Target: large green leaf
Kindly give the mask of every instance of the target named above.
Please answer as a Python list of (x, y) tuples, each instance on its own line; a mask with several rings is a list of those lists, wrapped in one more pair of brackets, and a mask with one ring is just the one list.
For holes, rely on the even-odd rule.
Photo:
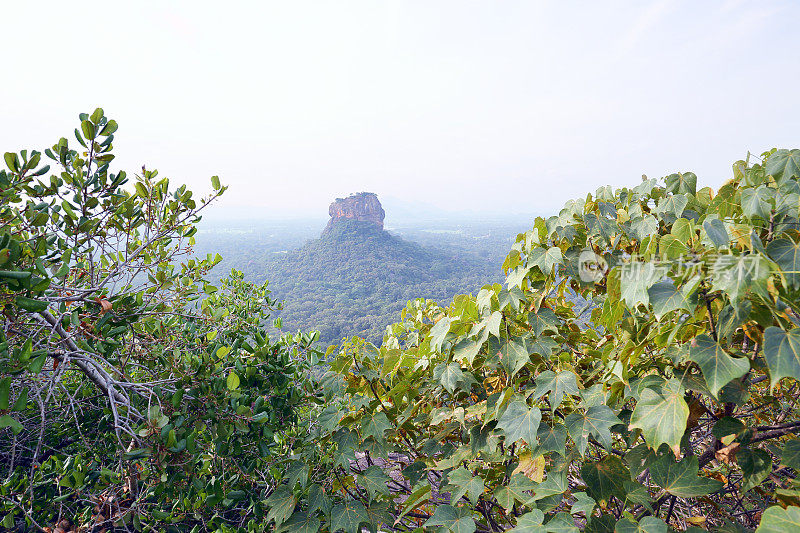
[(512, 378), (531, 360), (525, 342), (518, 339), (503, 339), (502, 343), (499, 350), (501, 359), (501, 363), (508, 374)]
[(538, 509), (533, 509), (533, 510), (519, 517), (515, 528), (511, 530), (511, 533), (547, 533), (546, 529), (542, 526), (544, 519), (544, 513)]
[(787, 441), (786, 442), (782, 453), (780, 465), (787, 466), (796, 470), (800, 470), (800, 439), (795, 438)]
[(588, 494), (597, 501), (604, 501), (608, 502), (611, 496), (615, 496), (621, 500), (625, 501), (625, 483), (631, 481), (630, 471), (618, 457), (610, 454), (596, 463), (588, 462), (581, 467), (581, 476), (586, 484)]
[(588, 409), (584, 412), (576, 411), (568, 415), (565, 420), (566, 427), (580, 454), (584, 454), (588, 443), (589, 435), (593, 436), (604, 446), (608, 449), (612, 443), (610, 429), (613, 426), (621, 422), (611, 409), (604, 405), (596, 405)]
[(785, 509), (778, 506), (771, 506), (763, 514), (758, 528), (755, 533), (788, 533), (792, 531), (800, 531), (800, 507), (791, 506)]
[(791, 287), (796, 289), (800, 284), (800, 244), (796, 243), (789, 239), (783, 238), (779, 238), (769, 243), (767, 247), (767, 252), (770, 257), (780, 267), (787, 282)]
[(578, 533), (579, 529), (575, 525), (574, 521), (570, 515), (564, 512), (559, 512), (544, 525), (545, 531), (548, 533)]
[(500, 486), (494, 490), (494, 495), (500, 505), (509, 511), (515, 502), (522, 503), (528, 502), (532, 497), (526, 493), (536, 489), (536, 485), (526, 476), (522, 473), (517, 473), (512, 476), (506, 486)]
[(440, 526), (445, 532), (456, 533), (474, 533), (477, 529), (471, 512), (468, 508), (458, 507), (444, 504), (437, 507), (433, 515), (423, 524), (427, 527)]
[(551, 410), (558, 408), (562, 401), (565, 393), (573, 395), (577, 395), (579, 392), (575, 373), (570, 371), (562, 371), (557, 374), (550, 370), (546, 370), (536, 377), (536, 388), (534, 394), (535, 399), (540, 398), (549, 392), (551, 393), (549, 398)]
[(631, 230), (634, 238), (640, 242), (649, 236), (658, 233), (659, 222), (655, 217), (649, 214), (646, 214), (631, 221)]
[(654, 482), (673, 495), (682, 498), (688, 498), (702, 496), (718, 491), (723, 487), (722, 483), (716, 480), (698, 476), (699, 462), (697, 456), (688, 456), (677, 462), (668, 454), (661, 457), (650, 466), (650, 473)]
[(434, 379), (438, 381), (448, 392), (452, 394), (458, 386), (459, 382), (464, 381), (465, 377), (459, 363), (454, 362), (448, 363), (450, 364), (441, 363), (434, 368)]
[(341, 503), (334, 505), (331, 511), (331, 532), (342, 530), (346, 533), (360, 533), (360, 524), (369, 524), (370, 520), (366, 510), (364, 506), (361, 502), (353, 500), (346, 500)]
[(792, 329), (789, 333), (778, 327), (771, 326), (764, 331), (764, 348), (763, 352), (770, 374), (772, 388), (784, 377), (789, 377), (800, 380), (800, 329)]
[(532, 329), (532, 332), (537, 336), (541, 335), (544, 331), (558, 332), (558, 328), (561, 322), (557, 315), (550, 309), (542, 306), (538, 311), (532, 312), (528, 314), (528, 322)]
[(312, 515), (301, 511), (297, 511), (292, 515), (290, 519), (283, 523), (281, 527), (277, 530), (280, 532), (303, 533), (317, 533), (320, 529), (321, 523), (319, 519)]
[(728, 247), (730, 246), (730, 238), (723, 222), (714, 214), (714, 218), (708, 217), (703, 223), (703, 227), (708, 238), (714, 245), (717, 249)]
[(744, 448), (737, 453), (736, 459), (743, 473), (743, 480), (741, 490), (745, 492), (759, 486), (769, 475), (772, 471), (772, 459), (769, 453), (764, 450), (753, 448)]
[(671, 379), (662, 386), (655, 389), (646, 387), (642, 392), (631, 417), (630, 429), (637, 428), (641, 429), (646, 442), (655, 449), (666, 442), (674, 451), (679, 449), (680, 442), (685, 430), (689, 414), (689, 408), (683, 397), (685, 391), (678, 380)]
[(665, 315), (670, 312), (678, 309), (689, 310), (689, 305), (684, 294), (680, 290), (676, 288), (672, 280), (667, 278), (656, 283), (647, 290), (650, 303), (653, 307), (653, 311), (658, 321)]
[(451, 490), (451, 502), (455, 504), (466, 494), (473, 504), (477, 504), (479, 496), (484, 492), (484, 481), (481, 477), (472, 475), (467, 469), (462, 466), (448, 474), (448, 484), (446, 490)]
[(578, 492), (573, 494), (576, 500), (571, 507), (571, 514), (583, 514), (587, 519), (591, 517), (597, 503), (594, 499), (590, 497), (584, 492)]
[(765, 167), (766, 174), (772, 175), (779, 184), (794, 178), (800, 177), (800, 149), (779, 149), (768, 157)]
[(707, 335), (700, 335), (696, 340), (689, 353), (690, 359), (699, 365), (708, 386), (709, 391), (716, 397), (719, 390), (732, 380), (744, 376), (750, 368), (750, 364), (748, 358), (733, 358), (723, 349), (721, 345)]
[(742, 190), (741, 195), (741, 203), (743, 212), (748, 218), (759, 217), (764, 220), (769, 220), (771, 207), (770, 200), (774, 198), (774, 191), (776, 190), (765, 185), (761, 185), (756, 188), (747, 188)]
[(537, 434), (539, 442), (535, 452), (538, 456), (549, 452), (556, 452), (563, 456), (566, 454), (566, 446), (567, 430), (563, 423), (555, 423), (552, 427), (546, 424), (540, 426)]
[(505, 433), (506, 441), (508, 445), (521, 439), (525, 441), (528, 445), (532, 447), (536, 445), (536, 438), (537, 432), (541, 419), (541, 411), (536, 407), (528, 407), (527, 403), (521, 398), (514, 398), (509, 404), (498, 422), (498, 426)]
[(266, 518), (267, 524), (274, 519), (277, 527), (281, 526), (293, 513), (297, 502), (290, 487), (284, 486), (280, 486), (270, 495), (264, 503), (270, 508)]
[(618, 521), (615, 528), (615, 533), (667, 533), (668, 529), (667, 525), (664, 521), (652, 516), (645, 516), (638, 523), (626, 517)]
[(366, 469), (363, 473), (359, 474), (357, 478), (360, 485), (366, 489), (370, 502), (379, 494), (386, 495), (390, 494), (390, 490), (387, 484), (390, 480), (389, 476), (385, 474), (379, 466), (373, 465)]
[(536, 501), (553, 496), (560, 495), (567, 491), (569, 487), (567, 478), (565, 472), (550, 471), (546, 479), (540, 483), (538, 483), (534, 489), (534, 494), (530, 501)]
[(640, 303), (647, 305), (649, 304), (649, 289), (665, 275), (665, 268), (651, 261), (644, 262), (638, 261), (634, 261), (621, 266), (620, 279), (621, 298), (629, 308), (633, 309)]
[(534, 265), (539, 267), (543, 273), (548, 274), (550, 273), (555, 265), (560, 263), (563, 259), (562, 253), (560, 249), (556, 247), (551, 247), (547, 249), (541, 247), (537, 247), (532, 249), (529, 255), (528, 261), (530, 265)]
[(381, 412), (371, 414), (367, 414), (362, 420), (362, 434), (365, 438), (368, 436), (372, 436), (379, 442), (384, 440), (384, 432), (392, 428), (393, 427), (385, 413)]
[(689, 194), (693, 195), (696, 193), (697, 181), (697, 176), (692, 172), (685, 173), (677, 173), (669, 175), (665, 178), (666, 192), (672, 194)]

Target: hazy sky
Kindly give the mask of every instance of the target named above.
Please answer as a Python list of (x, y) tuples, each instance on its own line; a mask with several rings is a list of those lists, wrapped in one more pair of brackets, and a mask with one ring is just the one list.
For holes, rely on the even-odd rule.
[(231, 187), (216, 212), (265, 216), (324, 215), (332, 198), (363, 189), (407, 201), (421, 200), (438, 208), (486, 213), (555, 211), (567, 200), (607, 184), (636, 184), (643, 173), (656, 177), (680, 170), (695, 170), (703, 183), (717, 186), (730, 177), (732, 161), (774, 146), (800, 147), (800, 1), (523, 2), (494, 1), (343, 1), (285, 2), (7, 2), (3, 7), (0, 151), (47, 147), (77, 127), (77, 114), (100, 106), (121, 125), (115, 141), (118, 166), (133, 172), (144, 164), (204, 192), (213, 173)]

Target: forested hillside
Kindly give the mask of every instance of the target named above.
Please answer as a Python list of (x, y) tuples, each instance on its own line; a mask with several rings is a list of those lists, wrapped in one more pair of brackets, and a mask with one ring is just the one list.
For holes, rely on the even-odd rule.
[(339, 223), (324, 232), (319, 239), (311, 241), (299, 249), (283, 254), (273, 254), (267, 262), (264, 273), (274, 297), (283, 302), (283, 309), (279, 314), (287, 331), (319, 329), (324, 342), (337, 342), (346, 336), (360, 335), (379, 345), (386, 329), (409, 300), (425, 298), (445, 303), (458, 293), (477, 292), (484, 283), (500, 281), (502, 273), (499, 264), (468, 251), (443, 251), (409, 242), (391, 234), (372, 223), (346, 220)]
[[(504, 280), (440, 304), (414, 299), (387, 328), (380, 347), (358, 336), (317, 352), (314, 335), (267, 333), (275, 301), (266, 286), (249, 282), (240, 271), (214, 284), (209, 277), (218, 257), (192, 257), (200, 214), (227, 190), (216, 175), (202, 198), (146, 167), (139, 176), (112, 169), (116, 123), (99, 110), (81, 116), (74, 143), (63, 138), (42, 151), (5, 152), (0, 189), (0, 528), (21, 532), (346, 532), (378, 531), (466, 533), (607, 533), (689, 531), (788, 533), (800, 529), (800, 390), (800, 149), (773, 149), (734, 163), (732, 177), (716, 191), (704, 186), (695, 174), (683, 171), (618, 189), (603, 187), (565, 205), (555, 217), (539, 218), (513, 243), (503, 264)], [(335, 259), (369, 267), (391, 259), (375, 276), (435, 280), (440, 259), (383, 233), (380, 225), (340, 220), (302, 254), (337, 273)], [(361, 238), (372, 248), (391, 250), (390, 256), (365, 256)], [(588, 321), (574, 295), (592, 303)]]

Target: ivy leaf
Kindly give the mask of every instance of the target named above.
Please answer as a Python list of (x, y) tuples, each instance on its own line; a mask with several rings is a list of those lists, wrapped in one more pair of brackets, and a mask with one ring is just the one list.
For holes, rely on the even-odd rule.
[(772, 326), (766, 329), (764, 333), (764, 349), (763, 354), (770, 372), (772, 388), (784, 377), (789, 377), (800, 380), (800, 329), (794, 329), (788, 333), (780, 328)]
[(393, 518), (389, 510), (389, 506), (388, 502), (374, 502), (366, 507), (366, 513), (368, 518), (369, 530), (373, 532), (382, 530), (378, 527), (385, 524), (389, 525), (393, 523)]
[(677, 173), (669, 175), (665, 178), (666, 192), (670, 194), (688, 194), (693, 195), (696, 193), (697, 181), (697, 176), (692, 172), (685, 173)]
[(386, 495), (390, 494), (390, 490), (386, 483), (390, 481), (390, 479), (379, 466), (373, 465), (366, 469), (363, 473), (359, 474), (357, 478), (359, 484), (363, 486), (367, 491), (370, 503), (374, 499), (376, 495), (381, 494)]
[(602, 445), (608, 449), (612, 444), (610, 428), (617, 424), (622, 423), (610, 408), (604, 405), (596, 405), (586, 410), (585, 413), (575, 412), (569, 414), (565, 420), (565, 424), (570, 436), (578, 449), (579, 453), (583, 456), (587, 447), (589, 435), (592, 435), (599, 440)]
[(532, 312), (528, 314), (528, 322), (532, 329), (532, 331), (537, 337), (546, 331), (558, 332), (558, 326), (562, 323), (558, 317), (551, 309), (542, 306), (538, 311)]
[(534, 399), (540, 398), (550, 391), (550, 403), (551, 409), (555, 409), (561, 404), (565, 392), (572, 395), (577, 395), (579, 391), (575, 373), (570, 371), (563, 371), (556, 374), (551, 369), (543, 372), (536, 377), (536, 388), (534, 394)]
[(655, 217), (649, 214), (646, 214), (631, 221), (631, 230), (634, 238), (640, 242), (646, 237), (658, 233), (659, 222)]
[(500, 348), (501, 362), (504, 368), (511, 378), (530, 361), (530, 357), (527, 348), (524, 343), (514, 339), (504, 339), (503, 343)]
[(571, 507), (571, 513), (572, 515), (583, 513), (586, 518), (590, 518), (596, 505), (596, 501), (584, 492), (578, 492), (573, 494), (576, 500)]
[(665, 272), (665, 268), (653, 262), (632, 262), (621, 266), (620, 279), (621, 298), (630, 309), (635, 308), (640, 302), (647, 306), (649, 303), (649, 288), (662, 278)]
[(448, 476), (448, 485), (445, 489), (454, 489), (451, 493), (451, 503), (457, 503), (465, 493), (473, 504), (477, 504), (479, 496), (484, 492), (484, 481), (481, 477), (473, 475), (463, 466), (451, 472)]
[(537, 484), (534, 489), (534, 494), (530, 501), (536, 501), (553, 496), (560, 495), (568, 490), (568, 483), (566, 475), (564, 472), (551, 471), (543, 482)]
[(441, 363), (435, 367), (433, 375), (435, 380), (437, 380), (451, 395), (456, 389), (459, 382), (465, 380), (460, 364), (454, 362), (448, 363), (450, 364)]
[(518, 473), (511, 476), (508, 485), (500, 487), (494, 490), (494, 495), (498, 502), (502, 506), (507, 510), (511, 509), (515, 501), (521, 503), (528, 502), (532, 497), (526, 493), (536, 489), (536, 485), (526, 476), (522, 473)]
[(343, 530), (347, 533), (360, 533), (360, 525), (363, 523), (369, 523), (369, 517), (364, 506), (361, 502), (354, 500), (347, 500), (334, 506), (331, 512), (331, 531)]
[(270, 509), (266, 518), (266, 523), (270, 522), (274, 519), (277, 527), (284, 523), (292, 514), (297, 503), (290, 487), (286, 486), (280, 486), (266, 499), (265, 503)]
[(722, 255), (718, 257), (711, 267), (711, 275), (713, 279), (713, 291), (720, 291), (727, 294), (734, 304), (750, 291), (765, 292), (766, 280), (769, 275), (769, 268), (762, 256), (756, 254), (739, 256), (729, 255)]
[(498, 422), (498, 426), (505, 433), (507, 445), (522, 439), (531, 447), (535, 446), (537, 432), (541, 419), (541, 411), (535, 406), (529, 408), (526, 402), (520, 398), (516, 398), (510, 402), (505, 411)]
[(791, 439), (786, 442), (783, 450), (780, 465), (787, 466), (796, 470), (800, 469), (800, 439)]
[(540, 426), (537, 435), (539, 444), (535, 452), (538, 455), (554, 452), (558, 453), (564, 457), (566, 453), (566, 447), (567, 429), (562, 423), (557, 423), (552, 427), (546, 424)]
[(540, 247), (536, 247), (530, 251), (528, 260), (530, 265), (538, 266), (544, 274), (550, 274), (556, 264), (558, 264), (563, 261), (563, 256), (561, 250), (557, 247), (551, 247), (547, 249)]
[(668, 529), (667, 524), (662, 520), (652, 516), (645, 516), (638, 523), (627, 517), (625, 517), (618, 521), (615, 527), (615, 533), (667, 533)]
[(759, 217), (765, 220), (769, 220), (771, 207), (769, 202), (774, 196), (774, 190), (764, 185), (762, 185), (757, 188), (747, 188), (742, 190), (741, 195), (741, 205), (743, 213), (749, 218)]
[(444, 317), (439, 320), (436, 323), (430, 330), (431, 344), (431, 348), (437, 352), (441, 352), (442, 346), (446, 336), (449, 332), (451, 321), (450, 317)]
[(359, 440), (357, 432), (346, 428), (339, 428), (334, 434), (332, 439), (337, 445), (337, 451), (335, 457), (337, 463), (347, 470), (350, 468), (350, 461), (356, 461), (355, 452), (359, 445)]
[(800, 531), (800, 507), (791, 506), (784, 509), (779, 506), (770, 506), (763, 514), (759, 526), (755, 533), (786, 533), (793, 530)]
[(328, 433), (336, 429), (344, 413), (339, 410), (335, 405), (327, 405), (320, 413), (317, 419), (323, 431)]
[(536, 353), (546, 359), (550, 357), (553, 352), (559, 345), (552, 337), (546, 336), (539, 336), (529, 343), (529, 349), (531, 353)]
[(699, 462), (697, 456), (687, 456), (677, 463), (668, 453), (653, 463), (650, 468), (650, 473), (654, 482), (673, 495), (682, 498), (689, 498), (702, 496), (719, 491), (723, 487), (722, 483), (716, 480), (698, 476)]
[(767, 253), (778, 265), (783, 272), (784, 276), (791, 287), (796, 289), (800, 284), (800, 244), (796, 243), (789, 239), (784, 238), (780, 238), (769, 243), (767, 247)]
[(707, 218), (703, 223), (703, 227), (709, 239), (717, 249), (725, 248), (730, 246), (730, 238), (723, 222), (718, 218)]
[(779, 185), (793, 178), (800, 177), (800, 149), (794, 149), (790, 150), (784, 149), (779, 149), (768, 157), (765, 167), (765, 171), (767, 175), (772, 175)]
[(688, 204), (688, 197), (683, 194), (674, 194), (661, 199), (658, 205), (658, 211), (663, 214), (670, 214), (677, 218), (681, 217), (685, 208)]
[(742, 492), (746, 492), (760, 485), (768, 476), (772, 471), (772, 459), (769, 453), (763, 450), (755, 448), (748, 448), (740, 450), (736, 456), (736, 459), (742, 471), (743, 475)]
[(533, 509), (533, 510), (521, 516), (517, 520), (517, 524), (515, 528), (511, 530), (511, 533), (547, 533), (546, 529), (542, 526), (544, 519), (544, 513), (538, 509)]
[(475, 358), (479, 353), (483, 343), (466, 338), (458, 342), (454, 347), (453, 356), (455, 360), (460, 361), (466, 360), (471, 366)]
[(565, 512), (559, 512), (544, 525), (544, 530), (548, 533), (578, 533), (579, 531), (570, 515)]
[(646, 442), (654, 449), (665, 443), (669, 445), (677, 455), (680, 448), (680, 442), (685, 430), (689, 414), (689, 408), (683, 397), (684, 390), (679, 381), (672, 379), (656, 389), (646, 388), (642, 391), (639, 399), (631, 417), (630, 429), (640, 428)]
[(626, 496), (625, 483), (631, 481), (630, 471), (617, 456), (609, 455), (595, 463), (588, 462), (581, 467), (581, 476), (586, 484), (588, 494), (597, 501), (609, 501), (611, 496), (615, 496), (624, 502)]
[(456, 533), (474, 533), (477, 529), (470, 510), (460, 507), (444, 504), (437, 507), (434, 513), (424, 524), (425, 527), (440, 526), (447, 532)]
[(392, 428), (392, 425), (384, 412), (378, 412), (378, 413), (366, 415), (362, 422), (362, 433), (364, 437), (373, 436), (378, 441), (384, 441), (384, 432)]
[(319, 519), (314, 516), (301, 511), (297, 511), (277, 530), (282, 533), (289, 531), (293, 533), (316, 533), (320, 530), (321, 524)]
[(696, 338), (695, 345), (690, 348), (689, 358), (699, 365), (712, 396), (717, 397), (718, 391), (728, 383), (733, 380), (744, 376), (750, 368), (750, 364), (748, 358), (733, 358), (723, 349), (721, 345), (707, 335), (701, 335)]
[(668, 313), (678, 309), (689, 310), (689, 305), (684, 294), (676, 288), (672, 281), (668, 278), (656, 283), (648, 289), (648, 296), (653, 309), (654, 314), (658, 320)]

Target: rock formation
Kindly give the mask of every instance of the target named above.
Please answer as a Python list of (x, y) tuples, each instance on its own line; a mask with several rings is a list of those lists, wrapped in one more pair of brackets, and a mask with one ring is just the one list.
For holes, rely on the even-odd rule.
[(352, 194), (346, 198), (338, 198), (329, 206), (329, 214), (331, 218), (326, 227), (326, 231), (333, 227), (333, 225), (342, 220), (353, 220), (373, 223), (382, 229), (385, 216), (385, 213), (376, 194), (367, 192), (361, 192)]

